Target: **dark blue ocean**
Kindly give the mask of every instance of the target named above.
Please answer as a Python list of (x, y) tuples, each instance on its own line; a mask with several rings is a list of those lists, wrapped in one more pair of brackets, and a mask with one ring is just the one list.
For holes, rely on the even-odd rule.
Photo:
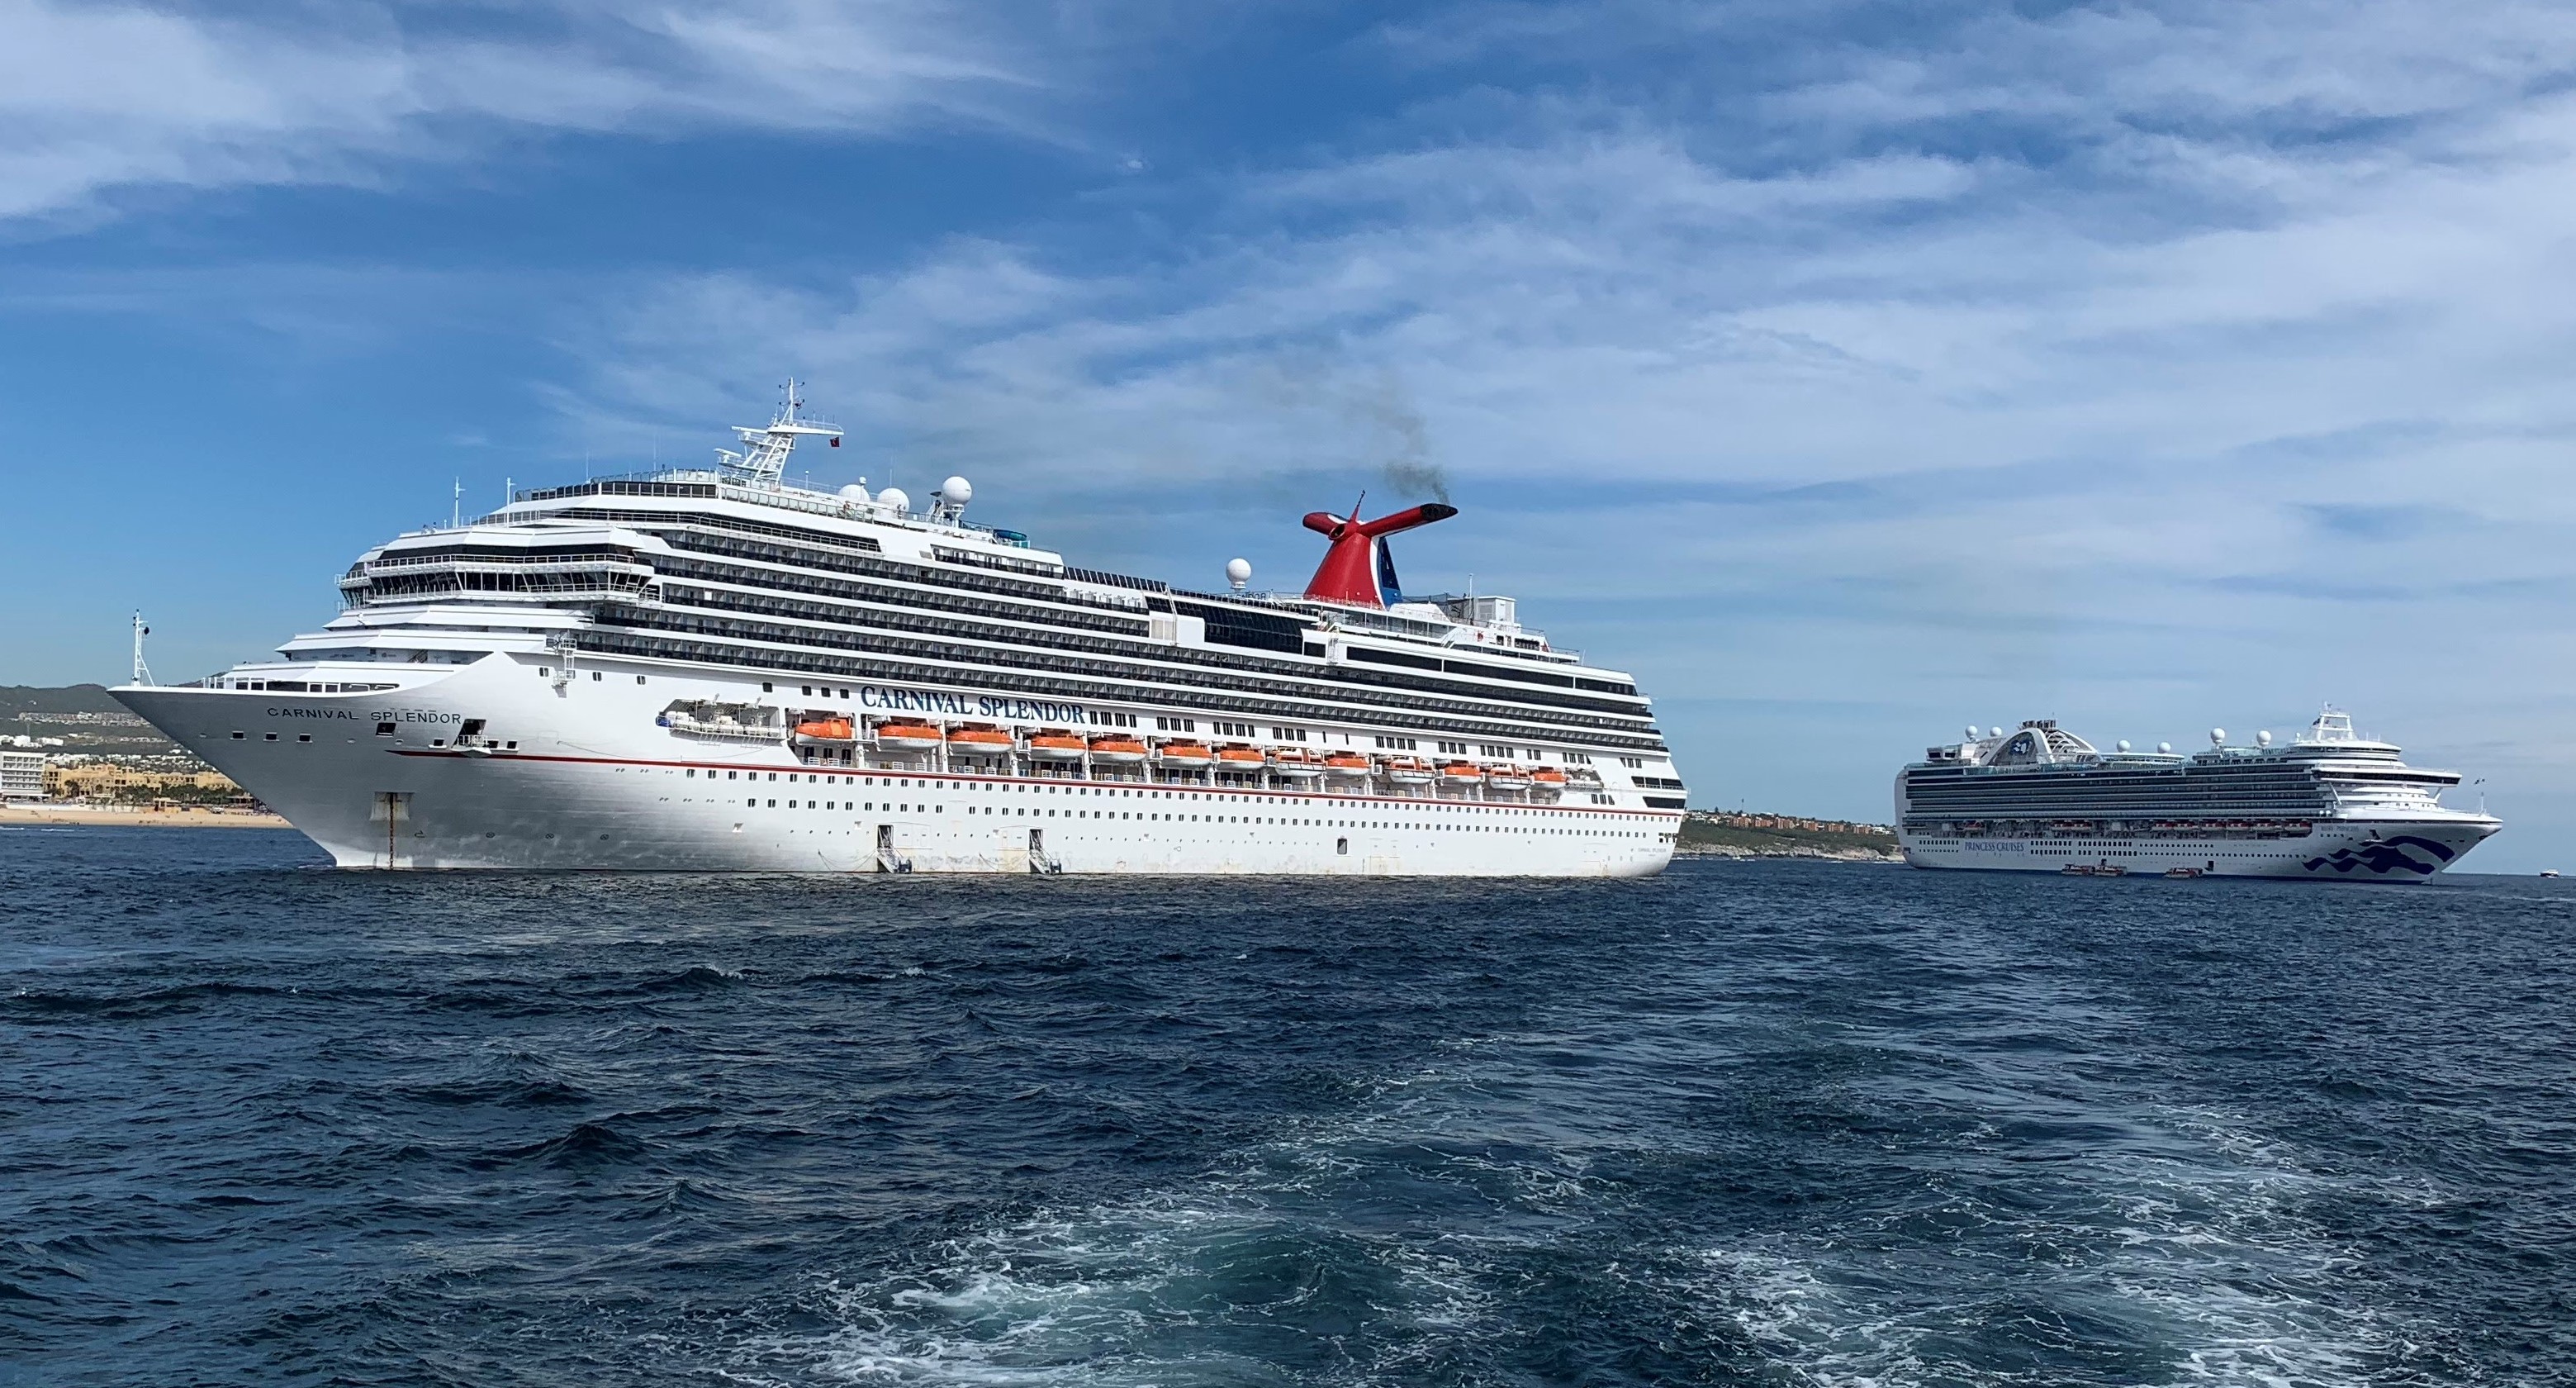
[(1639, 883), (985, 880), (338, 874), (284, 832), (0, 830), (0, 1380), (32, 1384), (2528, 1384), (2576, 1381), (2576, 884), (2483, 878), (2394, 887), (1996, 877), (1815, 864), (1688, 863)]

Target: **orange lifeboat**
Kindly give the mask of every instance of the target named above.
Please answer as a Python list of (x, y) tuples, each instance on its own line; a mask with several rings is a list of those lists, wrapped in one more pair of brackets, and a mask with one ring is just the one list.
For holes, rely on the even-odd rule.
[(1258, 773), (1264, 769), (1267, 759), (1259, 749), (1240, 745), (1233, 745), (1218, 749), (1215, 753), (1214, 764), (1217, 770), (1241, 773)]
[(1130, 735), (1112, 734), (1093, 737), (1089, 742), (1089, 753), (1095, 762), (1117, 764), (1136, 764), (1144, 762), (1150, 753), (1145, 743)]
[(951, 730), (946, 738), (953, 753), (977, 755), (1003, 755), (1013, 751), (1015, 744), (1012, 735), (1006, 731), (989, 725), (970, 725)]
[(1548, 767), (1539, 767), (1531, 769), (1530, 778), (1533, 789), (1544, 795), (1560, 795), (1568, 785), (1568, 777), (1563, 771)]
[(1316, 778), (1324, 775), (1326, 759), (1320, 754), (1302, 748), (1282, 747), (1273, 750), (1270, 755), (1274, 771), (1281, 776), (1300, 780)]
[(1192, 741), (1167, 741), (1157, 749), (1158, 760), (1167, 766), (1185, 770), (1203, 769), (1211, 763), (1214, 754), (1206, 745)]
[(1062, 761), (1079, 760), (1088, 752), (1088, 744), (1081, 736), (1061, 729), (1045, 729), (1033, 734), (1028, 740), (1028, 754), (1035, 758)]
[(1367, 777), (1375, 769), (1368, 757), (1353, 752), (1338, 752), (1325, 758), (1325, 769), (1328, 775), (1339, 777)]
[(1428, 762), (1413, 757), (1392, 757), (1384, 762), (1384, 771), (1389, 780), (1399, 784), (1416, 785), (1429, 784), (1435, 777), (1434, 769)]
[(1489, 788), (1506, 791), (1526, 791), (1532, 784), (1531, 778), (1518, 767), (1511, 764), (1499, 764), (1486, 769), (1485, 782)]
[(804, 739), (818, 741), (849, 742), (855, 740), (852, 722), (847, 717), (832, 717), (801, 722), (795, 727), (795, 736)]
[(1483, 768), (1473, 763), (1460, 761), (1444, 764), (1438, 773), (1443, 782), (1455, 786), (1478, 785), (1484, 781), (1485, 775)]
[(875, 731), (876, 743), (881, 749), (900, 752), (925, 752), (940, 747), (945, 739), (937, 727), (924, 723), (899, 721), (880, 724)]

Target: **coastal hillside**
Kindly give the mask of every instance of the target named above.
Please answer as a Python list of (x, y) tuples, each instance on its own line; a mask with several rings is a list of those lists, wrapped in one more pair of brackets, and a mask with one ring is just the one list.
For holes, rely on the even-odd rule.
[(1720, 856), (1774, 856), (1885, 859), (1897, 855), (1897, 840), (1886, 826), (1776, 815), (1717, 811), (1693, 811), (1683, 820), (1677, 850), (1685, 854)]
[(179, 750), (167, 738), (124, 708), (98, 684), (82, 684), (65, 687), (0, 686), (0, 746), (123, 757), (168, 755)]

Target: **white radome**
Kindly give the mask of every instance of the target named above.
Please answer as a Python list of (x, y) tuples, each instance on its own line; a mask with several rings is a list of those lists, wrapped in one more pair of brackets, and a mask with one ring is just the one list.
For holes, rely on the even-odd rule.
[(1228, 561), (1225, 567), (1225, 572), (1230, 584), (1240, 586), (1248, 583), (1253, 571), (1249, 561), (1238, 557)]
[(910, 511), (910, 499), (907, 493), (898, 488), (888, 487), (877, 495), (877, 504), (900, 515), (908, 515)]
[(936, 494), (938, 499), (955, 508), (963, 508), (972, 501), (973, 490), (969, 480), (961, 476), (950, 476), (941, 485)]

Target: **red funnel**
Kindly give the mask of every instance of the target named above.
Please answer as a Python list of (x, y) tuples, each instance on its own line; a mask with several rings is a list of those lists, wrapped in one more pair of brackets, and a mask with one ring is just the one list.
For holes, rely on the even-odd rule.
[(1306, 528), (1326, 535), (1332, 544), (1305, 591), (1307, 598), (1383, 608), (1390, 600), (1401, 601), (1391, 562), (1383, 549), (1382, 538), (1455, 516), (1457, 508), (1435, 502), (1367, 521), (1315, 511), (1302, 518)]

